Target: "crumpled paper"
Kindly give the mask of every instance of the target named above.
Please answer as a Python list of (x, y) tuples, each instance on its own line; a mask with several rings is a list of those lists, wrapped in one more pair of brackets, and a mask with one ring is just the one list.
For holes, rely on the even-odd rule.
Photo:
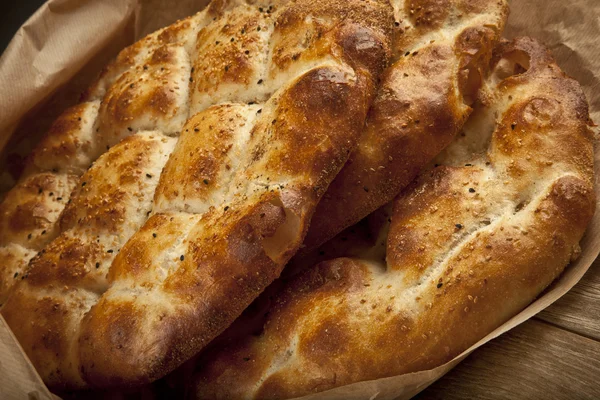
[[(7, 187), (18, 172), (9, 173), (19, 153), (26, 154), (55, 117), (68, 105), (76, 102), (81, 91), (100, 70), (121, 48), (150, 32), (202, 9), (209, 0), (179, 0), (175, 3), (168, 0), (49, 0), (19, 30), (0, 59), (0, 150), (0, 164), (3, 168), (0, 184), (0, 190)], [(582, 84), (590, 105), (590, 113), (594, 121), (600, 121), (600, 47), (596, 44), (600, 33), (600, 3), (596, 0), (512, 0), (511, 14), (505, 33), (507, 37), (532, 36), (547, 45), (563, 69)], [(578, 282), (600, 252), (600, 212), (597, 212), (581, 243), (582, 255), (535, 302), (450, 362), (431, 370), (348, 385), (302, 398), (302, 400), (332, 399), (408, 399), (433, 383), (480, 346), (528, 319), (558, 299)], [(4, 320), (0, 316), (0, 399), (58, 399), (46, 387), (25, 355)], [(600, 148), (596, 147), (596, 188), (600, 201)]]

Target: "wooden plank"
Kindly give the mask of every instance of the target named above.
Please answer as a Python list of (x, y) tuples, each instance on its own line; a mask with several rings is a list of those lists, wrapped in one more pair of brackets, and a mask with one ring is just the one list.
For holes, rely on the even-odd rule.
[(536, 316), (538, 318), (568, 330), (596, 340), (600, 340), (600, 259), (597, 259), (587, 272), (579, 283), (559, 300)]
[(490, 342), (472, 354), (454, 369), (415, 398), (421, 400), (446, 399), (487, 399), (491, 400), (508, 399), (600, 399), (600, 342), (575, 334), (538, 320), (530, 320)]

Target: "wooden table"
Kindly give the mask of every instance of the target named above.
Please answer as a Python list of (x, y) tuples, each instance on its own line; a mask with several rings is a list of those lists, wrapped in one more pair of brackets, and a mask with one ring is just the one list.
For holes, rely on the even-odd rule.
[(559, 300), (538, 315), (475, 351), (454, 369), (415, 398), (420, 400), (441, 399), (573, 399), (600, 399), (600, 258), (598, 258), (578, 284)]

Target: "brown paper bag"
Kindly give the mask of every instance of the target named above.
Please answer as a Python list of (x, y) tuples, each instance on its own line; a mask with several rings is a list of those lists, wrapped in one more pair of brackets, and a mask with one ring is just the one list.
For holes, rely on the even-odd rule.
[[(168, 0), (49, 0), (19, 30), (0, 59), (0, 150), (10, 141), (25, 154), (51, 121), (64, 107), (77, 101), (76, 95), (119, 49), (150, 32), (202, 9), (209, 0), (180, 0), (175, 4)], [(550, 48), (562, 68), (581, 83), (590, 103), (590, 114), (595, 121), (600, 121), (600, 47), (596, 45), (596, 38), (600, 37), (600, 2), (595, 0), (572, 0), (568, 2), (553, 0), (514, 0), (511, 5), (511, 15), (506, 32), (507, 37), (526, 35), (539, 39)], [(582, 254), (544, 294), (527, 308), (450, 362), (433, 370), (353, 384), (306, 397), (301, 399), (408, 399), (441, 377), (478, 347), (528, 319), (562, 296), (578, 282), (600, 252), (600, 212), (597, 212), (581, 244)], [(4, 321), (0, 317), (0, 399), (57, 399), (48, 391)], [(19, 122), (26, 115), (35, 115), (17, 129)], [(596, 168), (600, 167), (600, 149), (596, 148)], [(596, 188), (600, 187), (600, 171), (596, 172)]]

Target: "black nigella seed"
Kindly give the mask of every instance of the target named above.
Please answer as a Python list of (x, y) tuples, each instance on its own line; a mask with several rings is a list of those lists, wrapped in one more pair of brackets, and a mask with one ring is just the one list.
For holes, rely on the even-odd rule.
[(100, 264), (101, 263), (97, 262), (96, 261), (95, 268), (99, 268), (100, 266)]
[(82, 182), (81, 186), (83, 187), (88, 183), (84, 181), (85, 182)]
[(262, 109), (259, 109), (257, 112), (257, 114), (260, 114), (262, 111)]
[(41, 233), (41, 235), (45, 235), (46, 234), (46, 230), (43, 230)]
[(131, 132), (134, 130), (130, 127), (126, 128), (129, 129), (127, 130)]
[(438, 289), (442, 287), (443, 285), (443, 283), (441, 282), (437, 284), (437, 287)]
[(469, 163), (467, 164), (464, 165), (468, 167), (472, 166), (473, 165)]
[(250, 359), (249, 357), (244, 357), (243, 360), (247, 362), (251, 360)]
[(39, 187), (38, 194), (40, 194), (44, 191), (42, 190), (44, 189), (40, 188)]
[(228, 211), (229, 207), (230, 206), (225, 206), (224, 209), (224, 211)]
[(259, 79), (257, 83), (258, 84), (262, 84), (263, 83), (263, 79)]
[(184, 261), (184, 255), (181, 255), (180, 257), (180, 261)]
[(469, 192), (471, 193), (475, 193), (475, 189), (473, 188), (469, 188)]
[(62, 199), (62, 197), (57, 197), (56, 199), (57, 201), (61, 201)]
[(247, 55), (250, 53), (249, 49), (248, 51), (247, 49), (244, 53)]
[(115, 251), (111, 249), (110, 249), (106, 252), (108, 253), (112, 253)]
[(516, 124), (514, 123), (512, 124), (511, 125), (511, 129), (514, 130), (516, 126)]
[(29, 239), (33, 238), (32, 237), (32, 235), (30, 232), (27, 237)]
[(364, 188), (363, 186), (363, 188), (365, 192), (369, 192), (369, 188), (365, 186)]
[(204, 184), (208, 185), (209, 184), (209, 180), (205, 179), (203, 181)]
[(225, 71), (227, 72), (229, 70), (229, 66), (225, 66)]
[(455, 227), (460, 230), (461, 229), (463, 228), (463, 225), (461, 224), (455, 224)]
[(152, 175), (148, 173), (146, 175), (147, 178), (152, 178)]
[(156, 238), (158, 236), (156, 235), (158, 234), (154, 233), (152, 234), (153, 238)]
[(15, 271), (14, 278), (18, 278), (17, 277), (19, 274), (20, 273), (16, 272)]

